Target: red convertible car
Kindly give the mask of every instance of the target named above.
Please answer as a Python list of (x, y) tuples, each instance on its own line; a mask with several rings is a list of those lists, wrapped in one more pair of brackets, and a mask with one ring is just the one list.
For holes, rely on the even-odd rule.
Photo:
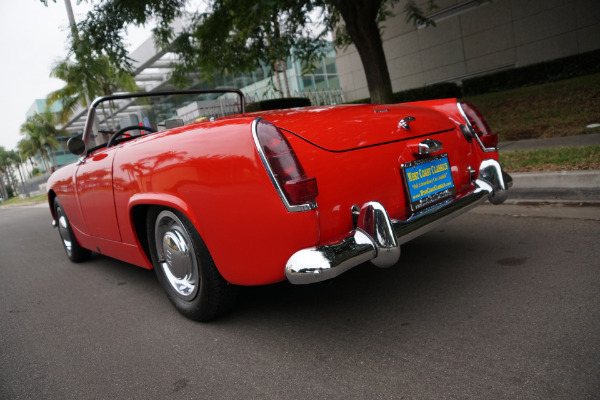
[(306, 284), (330, 279), (367, 260), (379, 267), (388, 267), (398, 263), (401, 245), (485, 201), (502, 202), (512, 181), (498, 163), (497, 139), (473, 105), (452, 99), (389, 105), (348, 105), (298, 108), (245, 113), (243, 93), (233, 90), (114, 95), (95, 100), (89, 110), (83, 137), (70, 139), (69, 149), (80, 157), (77, 162), (57, 170), (48, 181), (48, 203), (67, 255), (72, 262), (82, 262), (95, 252), (153, 270), (173, 305), (187, 317), (205, 322), (229, 308), (236, 285), (262, 285), (286, 280), (293, 284)]

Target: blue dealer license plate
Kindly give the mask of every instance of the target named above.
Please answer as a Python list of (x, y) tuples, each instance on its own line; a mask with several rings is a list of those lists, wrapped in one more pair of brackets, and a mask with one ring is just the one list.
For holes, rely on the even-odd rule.
[(453, 196), (456, 192), (453, 182), (447, 153), (445, 153), (437, 156), (421, 159), (402, 164), (402, 167), (412, 211), (416, 211), (445, 198)]

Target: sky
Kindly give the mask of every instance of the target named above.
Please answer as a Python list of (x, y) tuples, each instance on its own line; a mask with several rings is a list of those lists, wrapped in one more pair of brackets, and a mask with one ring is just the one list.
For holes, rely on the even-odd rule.
[[(20, 133), (20, 125), (25, 122), (25, 114), (36, 99), (43, 99), (51, 92), (65, 86), (63, 81), (49, 77), (52, 66), (67, 55), (68, 47), (68, 18), (64, 0), (48, 1), (47, 7), (39, 0), (0, 0), (0, 88), (2, 92), (0, 96), (0, 143), (6, 150), (15, 149), (18, 141), (24, 137)], [(127, 36), (133, 49), (149, 37), (149, 30), (139, 29), (130, 29)], [(76, 21), (82, 20), (90, 6), (85, 2), (77, 6), (77, 0), (71, 0)]]

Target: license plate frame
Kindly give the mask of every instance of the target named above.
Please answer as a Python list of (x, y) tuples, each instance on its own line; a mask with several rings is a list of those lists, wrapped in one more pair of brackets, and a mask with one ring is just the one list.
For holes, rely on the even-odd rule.
[(401, 164), (401, 169), (405, 183), (405, 187), (410, 206), (412, 211), (417, 211), (435, 203), (453, 196), (456, 194), (456, 189), (453, 181), (449, 159), (447, 153), (431, 156), (433, 157), (421, 158), (416, 160)]

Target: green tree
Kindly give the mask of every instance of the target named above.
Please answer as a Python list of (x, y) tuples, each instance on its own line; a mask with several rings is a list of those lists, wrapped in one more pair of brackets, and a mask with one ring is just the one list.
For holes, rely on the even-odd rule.
[(154, 32), (159, 44), (179, 55), (179, 62), (173, 64), (172, 81), (179, 86), (189, 85), (192, 75), (199, 75), (203, 81), (211, 81), (216, 73), (222, 74), (248, 72), (255, 70), (261, 62), (270, 66), (271, 73), (281, 70), (293, 50), (295, 57), (309, 64), (325, 50), (325, 43), (309, 31), (310, 14), (315, 8), (311, 1), (284, 0), (210, 0), (208, 12), (196, 12), (181, 31), (175, 34), (170, 24), (181, 15), (186, 1), (168, 0), (131, 0), (127, 2), (104, 1), (98, 4), (78, 26), (80, 32), (79, 47), (90, 49), (94, 55), (108, 55), (113, 63), (124, 68), (132, 68), (131, 60), (128, 56), (123, 41), (123, 34), (128, 23), (142, 25), (152, 18), (159, 23)]
[(13, 150), (6, 151), (3, 147), (0, 147), (0, 178), (1, 182), (0, 187), (0, 195), (5, 199), (13, 196), (18, 188), (18, 183), (14, 174), (18, 171), (22, 185), (22, 189), (24, 189), (24, 182), (20, 167), (22, 163), (19, 153)]
[[(255, 67), (258, 60), (271, 64), (286, 58), (294, 48), (303, 60), (310, 60), (319, 49), (318, 45), (309, 46), (309, 12), (318, 8), (323, 9), (322, 22), (336, 31), (336, 45), (355, 43), (362, 61), (372, 102), (377, 103), (393, 102), (391, 82), (381, 39), (381, 23), (392, 14), (390, 10), (402, 0), (209, 0), (209, 12), (195, 14), (180, 35), (176, 36), (169, 25), (174, 19), (181, 16), (186, 0), (143, 0), (113, 1), (105, 0), (97, 3), (92, 11), (79, 25), (82, 45), (97, 54), (107, 54), (113, 62), (126, 68), (131, 68), (131, 61), (128, 57), (123, 41), (123, 33), (128, 23), (141, 26), (153, 18), (159, 23), (154, 32), (160, 43), (171, 43), (172, 49), (181, 56), (181, 62), (175, 66), (173, 74), (177, 82), (185, 81), (188, 72), (199, 72), (205, 77), (215, 73), (225, 71), (238, 72)], [(405, 0), (403, 9), (409, 22), (430, 24), (423, 11), (414, 0)], [(425, 0), (426, 8), (433, 8), (435, 0)], [(324, 29), (311, 39), (322, 39), (325, 34)]]
[(68, 58), (55, 64), (51, 72), (51, 76), (63, 80), (67, 85), (49, 94), (47, 100), (48, 105), (60, 100), (62, 106), (62, 111), (60, 115), (60, 122), (66, 123), (78, 105), (89, 107), (88, 100), (100, 96), (109, 95), (118, 90), (123, 90), (134, 92), (138, 90), (135, 80), (130, 73), (122, 69), (117, 68), (112, 64), (107, 56), (100, 56), (94, 57), (89, 56), (79, 57), (75, 60)]
[[(39, 114), (35, 114), (27, 118), (26, 122), (22, 124), (20, 130), (27, 137), (19, 142), (19, 149), (25, 157), (32, 157), (39, 153), (47, 170), (50, 170), (50, 157), (54, 158), (54, 151), (58, 146), (57, 136), (66, 135), (66, 131), (55, 128), (55, 116), (49, 111)], [(56, 162), (54, 159), (54, 165), (56, 168)]]
[[(278, 71), (287, 71), (286, 62), (291, 53), (306, 65), (312, 64), (325, 50), (325, 42), (307, 28), (311, 22), (310, 15), (315, 9), (313, 2), (292, 0), (213, 0), (208, 12), (197, 14), (194, 20), (184, 30), (171, 40), (172, 32), (167, 30), (158, 32), (164, 46), (169, 45), (174, 52), (180, 55), (181, 62), (175, 64), (172, 77), (175, 83), (185, 84), (191, 72), (199, 70), (202, 80), (210, 80), (216, 71), (230, 73), (251, 72), (260, 66), (260, 62), (269, 65), (272, 76), (279, 80)], [(278, 83), (279, 90), (289, 96), (289, 88), (284, 88)], [(284, 80), (287, 86), (287, 76)]]
[[(25, 184), (24, 176), (21, 167), (23, 165), (24, 161), (18, 151), (12, 150), (9, 153), (9, 158), (12, 162), (12, 167), (16, 167), (21, 183), (21, 186), (18, 191), (24, 193), (29, 197), (29, 191), (26, 189)], [(17, 188), (18, 186), (13, 182), (13, 187)]]
[(18, 169), (20, 162), (20, 158), (17, 152), (12, 150), (8, 151), (3, 147), (0, 147), (0, 196), (5, 199), (7, 199), (13, 196), (18, 186), (15, 177), (15, 165)]
[[(368, 88), (372, 103), (392, 103), (394, 99), (390, 77), (381, 37), (382, 33), (382, 23), (389, 17), (393, 15), (391, 11), (401, 0), (317, 0), (318, 3), (327, 9), (326, 23), (335, 34), (335, 41), (336, 47), (342, 47), (354, 44), (361, 59), (367, 82)], [(413, 0), (404, 1), (404, 11), (407, 23), (411, 22), (417, 24), (432, 25), (433, 21), (425, 17), (425, 13)], [(434, 0), (427, 0), (427, 11), (431, 10), (435, 7)]]
[(36, 175), (36, 169), (39, 173), (39, 169), (35, 165), (33, 158), (37, 153), (37, 152), (34, 148), (33, 142), (26, 137), (18, 141), (17, 147), (18, 151), (25, 161), (29, 161), (33, 170), (32, 175)]
[(5, 200), (9, 198), (9, 196), (7, 184), (8, 180), (6, 179), (8, 175), (9, 166), (10, 166), (12, 162), (10, 159), (9, 153), (4, 147), (0, 146), (0, 196)]

